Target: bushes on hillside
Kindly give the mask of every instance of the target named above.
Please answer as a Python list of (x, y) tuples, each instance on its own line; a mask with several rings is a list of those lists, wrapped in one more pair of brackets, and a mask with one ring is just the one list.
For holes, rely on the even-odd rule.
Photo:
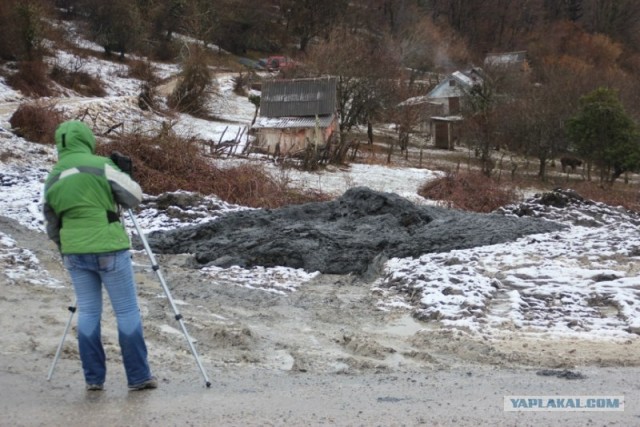
[(167, 102), (170, 107), (182, 112), (191, 114), (196, 116), (203, 117), (208, 114), (207, 108), (207, 104), (213, 91), (211, 70), (209, 70), (205, 53), (202, 49), (196, 46), (192, 50), (184, 60), (178, 83)]
[(500, 207), (517, 201), (518, 197), (516, 192), (512, 189), (500, 184), (480, 173), (450, 173), (441, 178), (427, 183), (419, 189), (418, 193), (423, 197), (443, 202), (447, 207), (476, 212), (488, 213)]
[(284, 182), (279, 182), (261, 168), (253, 165), (245, 165), (229, 168), (218, 168), (210, 164), (201, 154), (197, 141), (180, 138), (169, 132), (152, 138), (139, 135), (132, 135), (104, 144), (99, 144), (97, 150), (100, 155), (108, 156), (115, 150), (132, 157), (134, 168), (134, 176), (146, 193), (156, 195), (166, 192), (181, 190), (197, 192), (203, 194), (213, 194), (230, 203), (259, 208), (274, 208), (286, 205), (330, 199), (327, 195), (311, 191), (292, 189)]
[(588, 199), (607, 204), (611, 206), (621, 206), (627, 209), (640, 213), (640, 197), (635, 186), (620, 183), (618, 186), (600, 185), (593, 182), (587, 181), (580, 182), (572, 183), (571, 188), (575, 190), (582, 196)]
[(18, 63), (18, 68), (17, 72), (11, 75), (6, 79), (8, 84), (14, 89), (23, 93), (24, 95), (32, 97), (44, 97), (54, 95), (49, 85), (50, 81), (47, 75), (47, 67), (45, 63), (39, 60), (35, 61), (22, 61)]
[(54, 137), (55, 131), (59, 123), (64, 120), (61, 112), (55, 109), (55, 105), (41, 102), (28, 103), (21, 104), (9, 120), (14, 132), (19, 136), (33, 142), (45, 144), (55, 144)]
[(107, 92), (103, 87), (101, 80), (84, 71), (69, 71), (57, 65), (54, 65), (49, 75), (55, 82), (84, 96), (101, 97), (106, 96)]

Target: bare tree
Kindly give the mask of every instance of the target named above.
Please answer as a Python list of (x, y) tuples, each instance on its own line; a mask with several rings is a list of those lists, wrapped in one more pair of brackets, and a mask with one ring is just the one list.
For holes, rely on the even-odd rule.
[(111, 0), (107, 2), (100, 0), (82, 0), (83, 11), (89, 19), (91, 33), (95, 41), (104, 48), (105, 54), (110, 55), (114, 52), (118, 52), (122, 60), (126, 53), (134, 50), (141, 45), (143, 35), (148, 33), (147, 24), (143, 19), (137, 3), (126, 0)]
[(200, 2), (197, 1), (177, 0), (146, 0), (147, 4), (141, 9), (152, 22), (153, 31), (159, 39), (171, 40), (174, 33), (180, 31), (182, 28), (189, 6), (193, 7)]
[(206, 61), (206, 56), (201, 46), (196, 45), (192, 45), (184, 53), (182, 60), (182, 68), (177, 86), (171, 94), (168, 99), (169, 106), (183, 112), (202, 117), (208, 115), (208, 102), (214, 93), (216, 88)]
[(567, 78), (556, 78), (545, 84), (533, 84), (525, 81), (520, 89), (509, 102), (505, 102), (500, 110), (502, 119), (500, 129), (504, 138), (508, 138), (508, 145), (511, 150), (527, 156), (532, 156), (538, 159), (538, 176), (542, 181), (546, 180), (547, 164), (559, 154), (568, 150), (568, 141), (566, 137), (565, 123), (572, 113), (577, 103), (575, 88)]
[(554, 21), (569, 20), (576, 23), (583, 15), (584, 0), (544, 0), (544, 8), (548, 19)]
[(462, 105), (462, 109), (465, 119), (463, 123), (465, 138), (467, 145), (474, 148), (480, 159), (481, 163), (482, 173), (487, 176), (491, 176), (495, 164), (491, 154), (496, 145), (496, 132), (499, 118), (496, 113), (498, 100), (496, 92), (497, 88), (496, 82), (488, 78), (488, 75), (481, 84), (476, 84), (466, 91)]
[(327, 42), (314, 45), (307, 56), (306, 67), (313, 75), (332, 75), (337, 77), (338, 104), (340, 139), (336, 161), (342, 161), (349, 147), (349, 133), (355, 126), (364, 125), (377, 118), (387, 105), (393, 105), (395, 100), (392, 95), (396, 92), (398, 81), (398, 60), (392, 49), (388, 48), (387, 41), (364, 36), (340, 29), (335, 29)]
[(40, 61), (44, 52), (44, 43), (47, 33), (47, 17), (51, 15), (51, 11), (47, 2), (40, 0), (7, 0), (0, 3), (0, 57), (7, 59), (20, 59), (30, 61)]
[(280, 7), (285, 26), (287, 32), (294, 35), (297, 39), (300, 51), (306, 51), (310, 41), (319, 36), (326, 38), (338, 22), (342, 13), (348, 8), (348, 1), (344, 0), (327, 0), (323, 1), (311, 0), (280, 0)]
[(470, 61), (471, 56), (464, 42), (447, 28), (437, 24), (428, 16), (424, 15), (413, 25), (404, 29), (403, 33), (398, 38), (402, 65), (418, 72), (447, 71), (458, 66), (466, 66)]
[(471, 47), (478, 53), (479, 59), (487, 52), (494, 50), (507, 50), (520, 49), (525, 42), (528, 33), (540, 23), (544, 16), (544, 12), (542, 0), (519, 1), (501, 0), (472, 1), (466, 0), (432, 0), (424, 2), (424, 7), (431, 12), (433, 19), (437, 22), (444, 21), (457, 32), (465, 37)]

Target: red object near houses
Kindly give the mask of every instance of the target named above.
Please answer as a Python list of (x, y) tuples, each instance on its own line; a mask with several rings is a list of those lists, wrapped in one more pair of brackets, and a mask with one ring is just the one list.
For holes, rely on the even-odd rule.
[(277, 71), (286, 70), (292, 68), (296, 66), (295, 60), (285, 56), (279, 55), (277, 56), (271, 56), (265, 59), (259, 61), (260, 64), (269, 71)]

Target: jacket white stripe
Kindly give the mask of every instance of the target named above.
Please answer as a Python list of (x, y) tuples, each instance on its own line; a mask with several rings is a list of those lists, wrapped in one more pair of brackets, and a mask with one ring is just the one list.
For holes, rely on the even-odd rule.
[(105, 175), (111, 186), (115, 201), (120, 205), (128, 209), (137, 206), (142, 200), (142, 191), (140, 186), (127, 174), (116, 169), (109, 164), (105, 164)]

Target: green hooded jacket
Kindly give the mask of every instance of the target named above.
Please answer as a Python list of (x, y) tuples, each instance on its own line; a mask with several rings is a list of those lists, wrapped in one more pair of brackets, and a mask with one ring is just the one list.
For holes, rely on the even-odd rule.
[(106, 253), (130, 248), (129, 236), (119, 218), (119, 206), (130, 208), (137, 206), (143, 198), (140, 186), (125, 173), (119, 170), (109, 158), (95, 155), (96, 140), (92, 132), (86, 124), (80, 121), (68, 121), (59, 125), (55, 133), (55, 140), (59, 159), (47, 178), (45, 185), (43, 209), (47, 234), (58, 246), (63, 254)]

